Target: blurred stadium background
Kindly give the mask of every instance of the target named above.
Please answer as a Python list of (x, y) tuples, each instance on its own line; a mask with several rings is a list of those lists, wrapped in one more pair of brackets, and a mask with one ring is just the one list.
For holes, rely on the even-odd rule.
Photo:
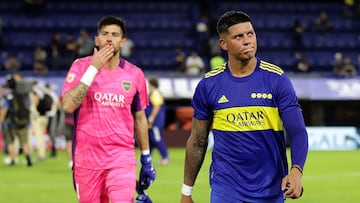
[[(54, 34), (60, 32), (62, 36), (61, 40), (65, 43), (65, 36), (70, 33), (77, 41), (82, 30), (87, 31), (92, 39), (95, 35), (97, 20), (106, 15), (122, 16), (127, 22), (127, 35), (135, 44), (133, 55), (128, 59), (143, 69), (146, 75), (157, 75), (160, 79), (160, 88), (165, 95), (167, 106), (167, 127), (165, 131), (165, 138), (169, 147), (183, 147), (189, 133), (192, 110), (190, 106), (193, 90), (200, 78), (186, 75), (177, 71), (176, 48), (181, 48), (187, 57), (193, 51), (198, 51), (209, 71), (210, 47), (205, 48), (201, 46), (212, 40), (215, 34), (215, 24), (217, 17), (227, 10), (243, 10), (252, 17), (258, 40), (258, 56), (276, 64), (285, 70), (294, 83), (309, 131), (310, 146), (312, 150), (350, 151), (359, 149), (360, 105), (360, 23), (359, 1), (305, 1), (293, 1), (273, 0), (269, 1), (201, 0), (197, 1), (179, 0), (167, 1), (163, 0), (149, 1), (89, 1), (39, 0), (44, 3), (37, 6), (28, 1), (14, 0), (0, 0), (0, 85), (5, 82), (6, 71), (3, 64), (9, 56), (15, 55), (21, 63), (20, 72), (26, 77), (49, 83), (60, 93), (63, 80), (71, 62), (68, 58), (51, 59), (50, 43)], [(334, 57), (337, 52), (350, 57), (358, 72), (356, 76), (349, 78), (340, 78), (333, 75)], [(45, 74), (34, 74), (34, 49), (41, 46), (47, 53), (46, 64), (50, 71)], [(324, 34), (318, 33), (314, 27), (314, 21), (322, 11), (326, 11), (332, 23), (332, 28)], [(302, 35), (303, 47), (298, 47), (294, 40), (293, 24), (298, 19), (305, 30)], [(295, 68), (298, 60), (296, 52), (305, 56), (311, 68), (311, 72), (299, 73)], [(209, 32), (205, 42), (196, 31), (197, 23), (205, 16)], [(359, 162), (359, 158), (353, 158), (347, 167), (356, 168), (355, 164)], [(352, 171), (350, 178), (359, 182), (359, 174)], [(347, 197), (349, 201), (343, 202), (357, 202), (351, 197)], [(335, 162), (326, 163), (330, 169)], [(310, 178), (304, 181), (310, 185)], [(319, 167), (312, 160), (313, 166)], [(315, 174), (322, 174), (317, 170)]]
[[(181, 48), (186, 57), (192, 51), (197, 51), (204, 60), (208, 71), (210, 56), (208, 42), (216, 37), (215, 28), (216, 18), (226, 10), (237, 9), (247, 12), (253, 19), (258, 39), (258, 56), (280, 66), (293, 78), (303, 110), (307, 125), (342, 125), (359, 126), (360, 114), (359, 109), (360, 90), (358, 76), (350, 79), (338, 80), (333, 74), (334, 54), (339, 53), (350, 56), (353, 64), (359, 68), (360, 58), (360, 26), (358, 6), (358, 2), (354, 1), (352, 7), (346, 4), (347, 1), (315, 1), (311, 3), (299, 1), (213, 1), (209, 0), (189, 1), (167, 1), (163, 0), (135, 2), (127, 1), (89, 1), (85, 3), (80, 1), (63, 1), (39, 0), (44, 3), (37, 7), (24, 1), (16, 1), (2, 0), (0, 4), (1, 34), (0, 65), (11, 55), (15, 55), (21, 63), (20, 71), (26, 76), (53, 81), (53, 86), (60, 92), (63, 79), (68, 68), (73, 58), (63, 57), (53, 58), (50, 45), (53, 35), (58, 32), (61, 34), (61, 42), (65, 43), (66, 34), (71, 34), (76, 42), (82, 30), (87, 31), (92, 40), (96, 32), (96, 23), (103, 15), (114, 15), (122, 17), (127, 21), (127, 30), (128, 36), (135, 44), (134, 50), (130, 60), (143, 69), (147, 75), (156, 74), (162, 79), (160, 84), (168, 103), (168, 124), (173, 124), (175, 120), (175, 107), (180, 106), (189, 106), (191, 95), (198, 78), (189, 77), (177, 71), (176, 48)], [(37, 47), (41, 47), (47, 52), (47, 59), (45, 63), (49, 70), (47, 74), (34, 74), (34, 51)], [(323, 35), (316, 31), (314, 21), (322, 11), (326, 11), (332, 24), (332, 28)], [(294, 69), (298, 60), (295, 53), (299, 53), (305, 56), (311, 69), (311, 72), (299, 73)], [(299, 20), (300, 24), (304, 29), (302, 36), (303, 46), (299, 48), (294, 40), (293, 25), (295, 20)], [(205, 42), (196, 31), (197, 23), (205, 17), (209, 31)], [(1, 66), (0, 83), (6, 74), (5, 66)], [(352, 8), (352, 16), (345, 13)]]

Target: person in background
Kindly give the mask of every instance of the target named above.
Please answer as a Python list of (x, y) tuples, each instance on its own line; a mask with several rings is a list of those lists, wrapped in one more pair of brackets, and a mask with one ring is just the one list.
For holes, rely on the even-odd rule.
[(21, 146), (26, 158), (26, 163), (28, 167), (32, 166), (31, 153), (29, 144), (28, 140), (28, 136), (30, 121), (29, 108), (30, 104), (29, 95), (19, 92), (18, 87), (17, 87), (23, 79), (22, 75), (19, 73), (15, 73), (7, 76), (7, 86), (10, 90), (10, 92), (6, 97), (4, 105), (0, 110), (0, 123), (6, 122), (5, 136), (6, 142), (8, 145), (8, 151), (10, 156), (10, 160), (9, 165), (12, 166), (16, 165), (17, 157), (16, 148), (14, 142), (16, 138), (18, 138)]
[(302, 73), (307, 73), (311, 72), (311, 68), (308, 62), (306, 57), (302, 54), (300, 53), (295, 53), (295, 60), (296, 58), (295, 67), (295, 72)]
[(353, 64), (352, 60), (350, 55), (345, 55), (344, 60), (343, 66), (342, 66), (341, 70), (343, 77), (348, 78), (355, 77), (357, 74), (357, 70), (355, 64)]
[[(301, 109), (297, 99), (296, 93), (289, 78), (281, 68), (274, 64), (262, 60), (256, 56), (257, 46), (257, 39), (251, 18), (246, 13), (239, 11), (227, 11), (218, 19), (217, 26), (220, 46), (228, 53), (228, 61), (224, 67), (208, 73), (201, 79), (196, 88), (192, 101), (194, 111), (191, 134), (187, 140), (181, 201), (183, 203), (192, 203), (192, 191), (198, 174), (204, 159), (208, 144), (208, 136), (211, 128), (214, 136), (214, 144), (210, 169), (211, 203), (234, 202), (260, 202), (283, 203), (285, 198), (299, 198), (302, 194), (302, 174), (308, 150), (308, 137)], [(285, 138), (285, 130), (290, 139), (291, 163), (290, 170), (288, 167)]]
[(16, 55), (17, 54), (10, 54), (6, 59), (4, 62), (4, 65), (3, 65), (6, 71), (11, 74), (14, 73), (18, 72), (21, 68), (22, 64), (21, 62)]
[[(6, 97), (8, 90), (8, 89), (6, 84), (2, 84), (0, 88), (0, 108), (1, 110), (4, 106), (5, 108)], [(8, 148), (5, 137), (6, 129), (6, 121), (5, 123), (4, 121), (0, 123), (1, 127), (1, 133), (3, 142), (4, 150), (3, 148), (4, 154), (8, 154)]]
[(338, 52), (337, 53), (336, 52), (334, 56), (333, 67), (333, 72), (336, 77), (341, 77), (343, 76), (342, 69), (344, 63), (343, 58), (343, 57), (342, 53)]
[(40, 161), (45, 161), (46, 159), (46, 147), (45, 134), (46, 132), (49, 119), (45, 112), (40, 112), (38, 106), (39, 108), (40, 101), (45, 95), (47, 91), (45, 87), (41, 84), (39, 84), (36, 80), (33, 85), (33, 90), (30, 94), (31, 102), (30, 108), (31, 122), (32, 131), (36, 138), (37, 142), (37, 149), (38, 155), (37, 160)]
[(159, 163), (162, 164), (169, 164), (168, 152), (165, 141), (164, 142), (163, 130), (165, 127), (166, 112), (165, 102), (163, 97), (159, 89), (159, 82), (157, 76), (152, 76), (148, 78), (149, 86), (149, 97), (150, 105), (146, 108), (145, 112), (148, 119), (149, 132), (150, 152), (152, 153), (154, 148), (158, 149), (161, 155), (161, 159)]
[(224, 56), (223, 58), (219, 52), (218, 54), (214, 55), (210, 60), (210, 70), (214, 70), (222, 66), (225, 62)]
[(94, 45), (95, 45), (93, 40), (90, 36), (90, 35), (85, 29), (81, 29), (80, 31), (80, 35), (78, 39), (77, 40), (77, 55), (78, 57), (82, 57), (90, 55), (92, 53)]
[(300, 19), (298, 18), (296, 18), (293, 22), (292, 31), (294, 47), (294, 50), (295, 54), (302, 51), (304, 47), (304, 43), (303, 38), (305, 32), (305, 28), (301, 23)]
[(48, 118), (47, 132), (48, 132), (51, 143), (51, 152), (50, 157), (56, 157), (57, 153), (56, 144), (57, 131), (58, 121), (58, 115), (57, 115), (59, 107), (59, 98), (57, 94), (54, 90), (50, 85), (51, 84), (45, 84), (45, 87), (48, 94), (52, 99), (51, 108), (50, 110), (46, 112), (46, 115)]
[(74, 115), (70, 113), (65, 113), (64, 111), (64, 120), (65, 124), (63, 129), (63, 133), (65, 137), (66, 143), (66, 150), (69, 162), (68, 161), (68, 166), (71, 170), (72, 169), (73, 165), (72, 146), (72, 143), (74, 131)]
[(131, 59), (132, 56), (134, 52), (135, 47), (135, 43), (129, 38), (127, 38), (127, 40), (123, 47), (121, 49), (121, 54), (123, 58), (128, 60)]
[(92, 55), (76, 59), (68, 71), (60, 97), (65, 113), (74, 113), (75, 129), (73, 141), (73, 170), (74, 184), (79, 202), (121, 202), (133, 203), (136, 186), (136, 162), (135, 139), (141, 152), (140, 162), (141, 166), (139, 178), (140, 188), (145, 191), (155, 179), (156, 172), (153, 166), (150, 153), (148, 133), (148, 126), (145, 109), (149, 103), (145, 75), (141, 69), (120, 56), (120, 49), (126, 42), (125, 20), (112, 16), (105, 16), (98, 23), (94, 49)]
[(203, 60), (198, 54), (196, 51), (192, 51), (190, 55), (186, 58), (185, 64), (186, 68), (185, 73), (190, 76), (199, 76), (205, 73), (205, 64)]
[(49, 59), (50, 69), (53, 70), (59, 70), (63, 69), (64, 57), (65, 45), (62, 39), (62, 33), (58, 31), (54, 33), (53, 34), (52, 38), (49, 44)]
[(46, 75), (48, 74), (47, 57), (47, 52), (41, 46), (37, 46), (34, 51), (33, 56), (34, 59), (33, 68), (34, 73), (38, 75)]
[(176, 68), (176, 72), (180, 73), (184, 73), (186, 69), (185, 62), (186, 56), (184, 52), (181, 47), (176, 47), (175, 50), (175, 65), (174, 65)]
[(316, 17), (314, 21), (314, 30), (319, 33), (321, 37), (323, 37), (333, 28), (333, 24), (327, 12), (327, 11), (324, 10), (320, 12), (319, 16)]
[(71, 65), (71, 64), (75, 58), (77, 54), (77, 46), (74, 35), (71, 33), (67, 33), (65, 39), (64, 59), (65, 68)]

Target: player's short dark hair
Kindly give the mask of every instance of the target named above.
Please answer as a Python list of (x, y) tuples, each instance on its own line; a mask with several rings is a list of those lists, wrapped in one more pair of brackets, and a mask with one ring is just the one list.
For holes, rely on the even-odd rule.
[(98, 33), (99, 33), (101, 29), (105, 26), (112, 25), (118, 25), (121, 29), (123, 33), (123, 36), (126, 36), (125, 23), (125, 21), (121, 18), (113, 16), (105, 16), (98, 22), (97, 29)]
[(220, 36), (221, 33), (228, 32), (228, 28), (236, 24), (240, 23), (249, 22), (252, 24), (252, 21), (250, 17), (247, 13), (240, 11), (236, 11), (232, 10), (234, 11), (228, 11), (223, 14), (218, 20), (217, 25), (217, 31)]
[(151, 76), (148, 78), (149, 84), (150, 84), (156, 88), (160, 87), (159, 86), (159, 82), (157, 77), (155, 76)]

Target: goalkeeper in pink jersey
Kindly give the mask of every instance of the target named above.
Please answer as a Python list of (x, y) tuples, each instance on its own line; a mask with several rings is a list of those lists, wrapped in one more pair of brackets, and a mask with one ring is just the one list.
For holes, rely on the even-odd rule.
[(156, 175), (151, 159), (149, 147), (147, 118), (144, 111), (149, 102), (147, 92), (145, 76), (141, 69), (120, 57), (120, 49), (126, 42), (125, 22), (119, 18), (111, 16), (106, 16), (99, 21), (95, 38), (95, 43), (98, 48), (94, 49), (93, 55), (75, 60), (67, 74), (61, 96), (64, 110), (69, 113), (74, 113), (73, 159), (74, 163), (73, 168), (74, 185), (76, 190), (79, 203), (108, 203), (109, 199), (113, 203), (133, 203), (136, 184), (136, 165), (135, 138), (141, 151), (141, 167), (139, 181), (141, 189), (147, 189), (154, 180)]

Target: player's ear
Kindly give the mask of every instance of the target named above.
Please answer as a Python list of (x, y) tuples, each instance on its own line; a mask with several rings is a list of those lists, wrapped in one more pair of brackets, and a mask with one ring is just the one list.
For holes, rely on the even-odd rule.
[(124, 36), (122, 39), (121, 37), (120, 46), (121, 47), (123, 47), (127, 40), (126, 36), (125, 38)]
[(220, 38), (219, 40), (219, 44), (221, 48), (225, 51), (227, 51), (228, 50), (227, 45), (224, 39)]
[(96, 35), (94, 38), (95, 46), (97, 46), (98, 47), (100, 43), (99, 44), (99, 39)]

